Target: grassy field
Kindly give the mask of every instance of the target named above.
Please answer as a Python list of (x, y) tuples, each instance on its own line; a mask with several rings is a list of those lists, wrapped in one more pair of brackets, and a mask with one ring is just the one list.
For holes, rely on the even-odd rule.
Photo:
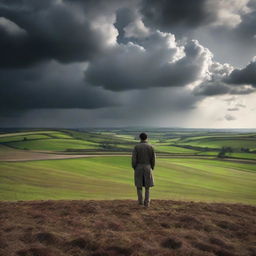
[[(64, 130), (34, 130), (0, 134), (0, 152), (4, 159), (8, 159), (8, 154), (16, 156), (18, 160), (37, 160), (37, 161), (10, 162), (0, 161), (0, 200), (64, 199), (134, 199), (136, 195), (133, 183), (133, 171), (130, 166), (130, 156), (108, 156), (73, 159), (51, 160), (39, 160), (48, 158), (41, 155), (36, 155), (34, 151), (53, 153), (57, 154), (63, 152), (70, 154), (98, 154), (105, 153), (111, 155), (118, 153), (122, 153), (130, 155), (133, 147), (138, 142), (137, 138), (138, 132), (134, 131), (111, 130), (107, 131), (88, 131)], [(177, 158), (170, 158), (166, 156), (157, 159), (157, 168), (155, 172), (155, 186), (152, 191), (152, 198), (165, 199), (214, 201), (256, 203), (256, 167), (255, 163), (256, 153), (252, 151), (255, 147), (255, 133), (230, 133), (174, 131), (151, 131), (149, 141), (154, 147), (158, 156), (163, 153)], [(227, 152), (224, 157), (233, 161), (224, 161), (217, 158), (220, 148), (224, 146), (232, 147), (232, 152)], [(246, 148), (251, 152), (242, 152), (240, 147)], [(247, 159), (251, 161), (241, 163), (239, 159)], [(16, 160), (13, 156), (11, 160)]]
[(238, 150), (243, 147), (247, 147), (252, 149), (252, 150), (256, 149), (256, 138), (235, 138), (237, 137), (231, 138), (225, 138), (214, 137), (210, 138), (205, 137), (205, 138), (182, 141), (178, 142), (178, 144), (183, 145), (187, 145), (205, 147), (218, 149), (225, 146), (226, 147), (231, 147), (236, 150)]
[(23, 141), (11, 142), (8, 143), (9, 146), (20, 149), (39, 150), (64, 151), (70, 149), (99, 149), (99, 145), (96, 143), (91, 142), (87, 141), (71, 139), (57, 139), (52, 139), (32, 140)]
[(155, 143), (153, 144), (152, 142), (152, 144), (154, 147), (156, 151), (156, 152), (169, 153), (179, 153), (177, 154), (181, 153), (188, 154), (192, 154), (198, 151), (196, 151), (196, 150), (184, 148), (182, 147), (176, 147), (169, 144), (171, 143)]
[[(0, 143), (13, 148), (30, 150), (65, 151), (73, 152), (82, 150), (87, 151), (126, 152), (130, 152), (135, 144), (138, 142), (138, 132), (114, 130), (112, 131), (88, 131), (66, 130), (59, 130), (25, 131), (10, 133), (0, 134)], [(240, 158), (255, 159), (256, 153), (256, 137), (255, 133), (236, 133), (196, 132), (175, 131), (171, 132), (151, 131), (149, 141), (154, 147), (157, 152), (162, 153), (188, 155), (217, 155), (221, 148), (228, 147), (232, 150), (232, 157)], [(240, 153), (248, 153), (245, 155)]]
[[(133, 182), (133, 171), (130, 166), (130, 157), (120, 156), (114, 156), (108, 157), (94, 157), (78, 159), (52, 160), (17, 162), (0, 162), (0, 200), (19, 200), (50, 199), (136, 199), (135, 188)], [(226, 162), (215, 160), (209, 160), (176, 158), (172, 159), (164, 158), (159, 158), (157, 161), (157, 167), (154, 173), (156, 186), (152, 190), (152, 198), (164, 199), (209, 201), (240, 202), (254, 204), (256, 203), (256, 192), (255, 188), (256, 180), (256, 164)]]

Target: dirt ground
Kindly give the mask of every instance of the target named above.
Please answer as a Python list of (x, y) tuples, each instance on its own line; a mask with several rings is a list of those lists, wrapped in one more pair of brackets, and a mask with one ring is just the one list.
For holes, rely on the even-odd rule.
[(149, 208), (137, 205), (136, 201), (130, 200), (96, 201), (92, 200), (51, 200), (47, 201), (34, 201), (0, 202), (0, 256), (87, 256), (113, 256), (117, 255), (132, 256), (147, 255), (158, 256), (176, 255), (183, 256), (190, 255), (201, 256), (205, 255), (230, 256), (251, 256), (256, 255), (256, 206), (237, 204), (183, 202), (167, 200), (152, 200)]

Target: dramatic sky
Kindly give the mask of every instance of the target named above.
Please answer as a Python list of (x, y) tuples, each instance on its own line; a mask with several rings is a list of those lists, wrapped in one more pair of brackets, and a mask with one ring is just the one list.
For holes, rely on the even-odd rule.
[(256, 0), (77, 0), (0, 0), (0, 127), (87, 127), (142, 126), (221, 128), (256, 128)]

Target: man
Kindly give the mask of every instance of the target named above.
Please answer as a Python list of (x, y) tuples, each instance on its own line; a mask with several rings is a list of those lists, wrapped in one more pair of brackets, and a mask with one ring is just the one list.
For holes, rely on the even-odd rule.
[[(134, 177), (135, 185), (137, 188), (137, 193), (139, 206), (144, 204), (145, 207), (148, 207), (150, 203), (150, 197), (149, 193), (150, 187), (154, 187), (154, 180), (152, 170), (154, 169), (155, 165), (155, 154), (154, 149), (147, 141), (147, 134), (145, 133), (141, 133), (140, 135), (140, 139), (141, 139), (140, 143), (135, 146), (132, 153), (132, 166), (134, 170)], [(145, 198), (143, 202), (142, 186), (143, 187), (144, 186), (145, 188)]]

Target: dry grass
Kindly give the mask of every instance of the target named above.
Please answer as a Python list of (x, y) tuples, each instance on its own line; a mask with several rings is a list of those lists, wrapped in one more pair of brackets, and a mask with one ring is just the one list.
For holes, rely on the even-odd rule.
[(223, 204), (186, 202), (165, 200), (153, 200), (149, 209), (139, 205), (133, 200), (96, 201), (75, 200), (71, 201), (59, 200), (61, 201), (34, 201), (0, 202), (0, 255), (9, 256), (87, 256), (114, 256), (118, 255), (129, 256), (151, 255), (156, 256), (178, 255), (182, 256), (191, 255), (197, 256), (204, 255), (231, 256), (256, 255), (256, 207), (242, 204)]

